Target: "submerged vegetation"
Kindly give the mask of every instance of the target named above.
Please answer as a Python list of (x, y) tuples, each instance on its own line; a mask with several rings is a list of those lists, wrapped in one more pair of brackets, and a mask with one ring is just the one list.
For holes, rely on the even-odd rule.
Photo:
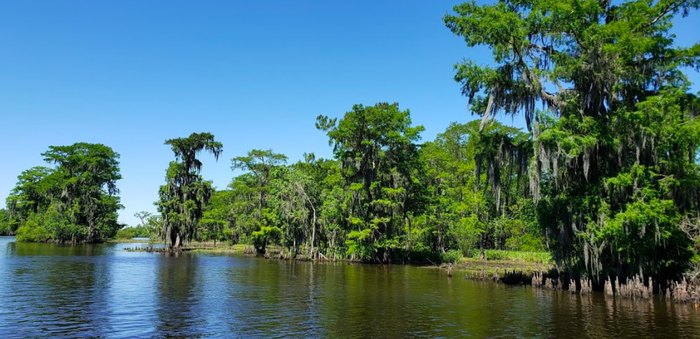
[[(409, 112), (395, 103), (356, 105), (340, 117), (317, 116), (316, 128), (327, 135), (334, 159), (320, 159), (306, 153), (303, 160), (289, 164), (287, 156), (270, 150), (253, 149), (232, 159), (232, 169), (244, 171), (225, 190), (217, 190), (201, 176), (202, 163), (198, 156), (203, 150), (218, 159), (224, 146), (209, 133), (193, 133), (190, 137), (166, 140), (177, 159), (169, 164), (157, 204), (160, 216), (140, 215), (141, 226), (119, 230), (116, 237), (159, 236), (174, 251), (190, 241), (250, 244), (258, 254), (266, 254), (273, 245), (287, 256), (311, 259), (346, 259), (373, 262), (477, 262), (487, 260), (518, 259), (546, 270), (553, 259), (557, 273), (584, 289), (602, 289), (608, 281), (660, 281), (700, 278), (700, 168), (697, 160), (700, 143), (700, 99), (689, 92), (690, 83), (682, 71), (686, 67), (700, 69), (700, 45), (677, 47), (670, 32), (672, 16), (697, 8), (698, 0), (608, 2), (604, 1), (504, 0), (492, 5), (462, 4), (444, 19), (448, 28), (471, 46), (489, 46), (493, 59), (488, 66), (468, 60), (456, 66), (456, 78), (479, 120), (451, 124), (432, 141), (421, 141), (422, 126), (413, 124)], [(43, 156), (55, 168), (37, 167), (23, 172), (0, 214), (0, 231), (24, 241), (97, 242), (113, 236), (117, 233), (116, 211), (120, 207), (115, 182), (120, 178), (116, 153), (102, 145), (80, 143), (69, 146), (52, 146)], [(527, 130), (506, 126), (493, 118), (500, 114), (525, 116)]]

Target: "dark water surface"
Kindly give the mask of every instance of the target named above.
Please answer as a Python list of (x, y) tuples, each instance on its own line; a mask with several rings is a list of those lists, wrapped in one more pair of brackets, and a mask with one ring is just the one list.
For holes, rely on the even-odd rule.
[(52, 337), (57, 336), (144, 337), (182, 336), (193, 337), (466, 337), (700, 337), (700, 311), (687, 306), (668, 305), (660, 299), (653, 302), (614, 302), (599, 295), (582, 297), (561, 293), (471, 281), (456, 277), (449, 280), (444, 273), (432, 269), (404, 266), (385, 266), (291, 262), (244, 257), (197, 254), (172, 257), (157, 254), (125, 252), (124, 248), (134, 244), (117, 244), (66, 247), (44, 244), (22, 244), (9, 237), (0, 237), (0, 337)]

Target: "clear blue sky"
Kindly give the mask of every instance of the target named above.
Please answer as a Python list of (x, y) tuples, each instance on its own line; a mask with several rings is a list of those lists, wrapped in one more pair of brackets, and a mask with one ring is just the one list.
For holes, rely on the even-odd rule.
[[(313, 127), (317, 114), (340, 116), (356, 103), (399, 102), (402, 108), (410, 108), (414, 123), (427, 127), (422, 139), (431, 140), (451, 122), (472, 120), (458, 86), (453, 80), (453, 65), (465, 58), (488, 61), (485, 49), (469, 49), (443, 25), (442, 18), (458, 1), (426, 0), (418, 1), (87, 1), (0, 1), (0, 152), (5, 160), (0, 166), (0, 203), (4, 201), (21, 171), (43, 163), (40, 155), (50, 145), (64, 145), (80, 141), (105, 143), (121, 154), (122, 179), (118, 184), (125, 209), (120, 212), (120, 221), (133, 224), (135, 211), (153, 211), (159, 185), (163, 184), (165, 169), (174, 156), (163, 140), (208, 130), (225, 146), (219, 162), (205, 156), (203, 176), (224, 189), (235, 174), (230, 168), (230, 159), (253, 148), (272, 149), (298, 161), (306, 151), (322, 157), (332, 156), (325, 135)], [(698, 15), (689, 18), (678, 21), (679, 45), (695, 42)]]

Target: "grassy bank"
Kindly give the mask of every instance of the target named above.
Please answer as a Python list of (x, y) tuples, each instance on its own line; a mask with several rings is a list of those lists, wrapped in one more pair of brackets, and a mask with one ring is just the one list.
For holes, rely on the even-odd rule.
[[(552, 261), (551, 255), (547, 252), (529, 252), (519, 251), (497, 250), (484, 250), (484, 256), (486, 260), (504, 260), (518, 262), (536, 263), (547, 264), (551, 263)], [(472, 250), (466, 258), (479, 258), (481, 254), (478, 250)]]
[[(486, 250), (482, 259), (480, 251), (472, 251), (466, 256), (459, 258), (451, 267), (451, 274), (472, 279), (484, 279), (497, 280), (504, 276), (506, 272), (519, 272), (526, 275), (530, 275), (535, 272), (545, 272), (553, 267), (550, 254), (546, 252), (531, 252), (496, 250)], [(207, 242), (194, 242), (186, 245), (182, 251), (196, 253), (241, 255), (255, 253), (252, 245)], [(268, 250), (271, 258), (278, 258), (281, 248), (276, 246), (269, 246)], [(148, 243), (148, 241), (122, 240), (113, 240), (120, 243), (131, 242)], [(443, 269), (449, 268), (448, 263), (434, 266)]]
[(249, 253), (253, 250), (251, 245), (239, 244), (230, 245), (225, 243), (193, 243), (186, 247), (186, 250), (194, 253), (227, 254), (232, 254), (239, 255)]
[(145, 244), (152, 243), (161, 243), (159, 242), (153, 242), (152, 240), (145, 238), (140, 238), (122, 239), (118, 239), (114, 238), (116, 239), (110, 239), (105, 242), (108, 243), (141, 243)]
[[(180, 249), (184, 252), (197, 253), (226, 254), (230, 254), (235, 255), (251, 253), (252, 249), (252, 245), (238, 244), (231, 245), (225, 242), (189, 242)], [(115, 239), (108, 241), (112, 243), (130, 243), (145, 244), (131, 248), (127, 248), (128, 251), (151, 251), (155, 249), (151, 246), (155, 244), (158, 245), (162, 245), (162, 242), (154, 242), (147, 239)]]
[(479, 251), (473, 251), (466, 257), (462, 257), (454, 265), (442, 264), (440, 267), (444, 269), (449, 269), (451, 274), (455, 276), (462, 276), (472, 279), (480, 279), (497, 280), (504, 277), (508, 273), (521, 273), (525, 275), (530, 275), (535, 272), (545, 272), (552, 268), (553, 264), (550, 254), (546, 252), (528, 252), (496, 250), (485, 250), (483, 259)]

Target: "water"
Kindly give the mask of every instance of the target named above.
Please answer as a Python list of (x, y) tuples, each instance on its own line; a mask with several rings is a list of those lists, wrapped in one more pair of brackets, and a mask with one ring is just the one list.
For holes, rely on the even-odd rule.
[(0, 238), (0, 337), (52, 337), (56, 336), (141, 337), (183, 336), (188, 337), (400, 337), (414, 336), (435, 337), (691, 337), (700, 335), (700, 311), (687, 306), (668, 305), (660, 299), (653, 302), (613, 302), (598, 295), (581, 297), (564, 293), (465, 280), (457, 277), (448, 279), (444, 273), (433, 269), (404, 266), (382, 266), (278, 261), (247, 257), (195, 254), (172, 257), (149, 253), (125, 252), (124, 248), (135, 244), (115, 244), (65, 247), (46, 244), (22, 244), (9, 237)]

